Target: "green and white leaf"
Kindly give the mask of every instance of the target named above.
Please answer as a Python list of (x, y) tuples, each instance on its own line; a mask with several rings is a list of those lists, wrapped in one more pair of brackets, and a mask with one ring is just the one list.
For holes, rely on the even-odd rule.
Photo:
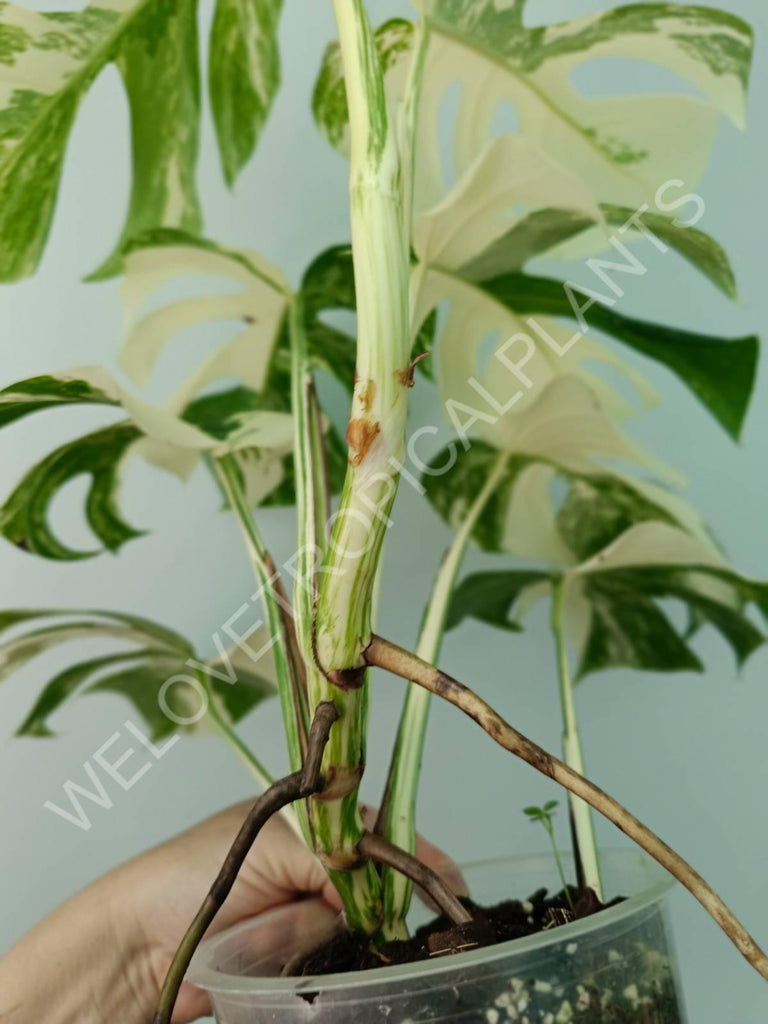
[[(186, 329), (203, 323), (230, 322), (244, 328), (210, 357), (172, 399), (171, 408), (181, 409), (205, 387), (223, 377), (239, 377), (244, 384), (258, 391), (265, 385), (273, 350), (286, 312), (290, 291), (280, 271), (254, 253), (229, 250), (178, 231), (159, 231), (143, 237), (130, 249), (125, 262), (125, 278), (121, 289), (124, 311), (125, 336), (119, 358), (122, 368), (140, 385), (147, 385), (165, 347)], [(157, 304), (157, 293), (169, 285), (180, 287), (200, 277), (208, 280), (208, 294), (201, 295), (196, 288), (194, 297)]]
[[(471, 281), (481, 281), (522, 271), (528, 262), (538, 257), (562, 258), (570, 253), (565, 244), (594, 230), (600, 248), (605, 248), (611, 235), (627, 244), (644, 237), (634, 224), (638, 210), (602, 203), (599, 209), (605, 225), (598, 226), (597, 221), (572, 209), (554, 208), (538, 209), (516, 222), (500, 237), (492, 239), (483, 251), (466, 262), (460, 269), (461, 278)], [(693, 265), (729, 298), (736, 299), (737, 291), (733, 269), (725, 251), (715, 239), (694, 227), (681, 225), (675, 218), (647, 210), (641, 217), (644, 228), (656, 236), (660, 244), (676, 251)]]
[[(504, 404), (519, 392), (515, 411), (521, 411), (556, 374), (579, 374), (598, 393), (606, 408), (622, 416), (633, 411), (623, 396), (591, 371), (595, 361), (613, 365), (634, 385), (645, 405), (656, 404), (656, 395), (641, 373), (596, 342), (593, 331), (607, 334), (674, 371), (733, 437), (738, 437), (746, 414), (757, 371), (758, 341), (754, 336), (729, 340), (636, 320), (616, 312), (616, 290), (620, 290), (622, 273), (645, 273), (643, 261), (634, 264), (625, 253), (614, 260), (586, 264), (593, 278), (587, 286), (529, 275), (507, 268), (526, 258), (518, 246), (537, 243), (530, 231), (530, 219), (539, 213), (544, 217), (543, 236), (562, 240), (567, 229), (607, 220), (626, 224), (625, 209), (595, 207), (583, 185), (525, 140), (507, 136), (488, 144), (458, 184), (434, 209), (415, 218), (414, 246), (420, 261), (412, 271), (413, 323), (421, 325), (429, 312), (449, 303), (436, 351), (443, 402), (477, 403), (479, 386)], [(727, 289), (734, 283), (728, 262), (716, 243), (703, 234), (684, 236), (686, 230), (663, 218), (651, 217), (645, 223)], [(514, 363), (525, 355), (525, 344), (535, 345), (535, 356), (526, 359), (524, 372), (531, 385), (523, 388), (504, 361), (505, 349)], [(485, 360), (483, 356), (494, 333), (504, 347)], [(550, 206), (559, 194), (565, 207), (558, 223)], [(578, 326), (568, 330), (554, 318), (566, 318)]]
[[(196, 659), (193, 647), (176, 633), (145, 618), (115, 613), (42, 609), (38, 611), (9, 611), (0, 616), (0, 632), (34, 625), (0, 645), (0, 682), (21, 668), (33, 658), (72, 640), (102, 640), (126, 642), (136, 647), (78, 662), (55, 674), (41, 692), (16, 735), (43, 737), (54, 736), (49, 718), (79, 696), (107, 692), (123, 695), (132, 703), (150, 729), (151, 739), (156, 742), (178, 730), (180, 725), (166, 714), (159, 699), (162, 691), (163, 699), (178, 718), (193, 717), (200, 707), (200, 693), (189, 683), (163, 688), (165, 683), (177, 675), (196, 679), (200, 673), (209, 677), (208, 684), (221, 700), (230, 721), (235, 722), (276, 691), (274, 661), (265, 628), (258, 630), (242, 645), (202, 663)], [(198, 724), (183, 730), (202, 729), (204, 719)]]
[(251, 157), (267, 119), (280, 82), (280, 59), (277, 35), (283, 0), (216, 0), (209, 46), (208, 81), (211, 105), (225, 181), (232, 187), (240, 171)]
[[(153, 465), (186, 478), (204, 454), (236, 450), (249, 479), (249, 494), (254, 503), (268, 501), (284, 503), (291, 500), (291, 418), (279, 396), (268, 390), (260, 393), (240, 386), (190, 402), (180, 417), (163, 407), (152, 406), (121, 388), (105, 371), (90, 366), (61, 374), (32, 378), (0, 391), (0, 427), (32, 413), (82, 403), (121, 407), (131, 415), (131, 420), (123, 420), (60, 445), (28, 471), (0, 508), (0, 531), (10, 541), (25, 551), (55, 559), (78, 559), (92, 556), (99, 550), (75, 550), (60, 539), (49, 520), (53, 501), (66, 484), (81, 476), (91, 477), (84, 508), (88, 524), (105, 550), (116, 551), (127, 541), (143, 534), (126, 521), (120, 510), (120, 486), (130, 458), (138, 456)], [(338, 485), (338, 437), (332, 440), (334, 483)]]
[[(131, 109), (134, 182), (123, 239), (149, 227), (168, 226), (199, 230), (200, 218), (194, 181), (198, 144), (198, 92), (196, 6), (192, 0), (102, 0), (79, 11), (38, 13), (4, 2), (0, 14), (0, 280), (13, 281), (32, 273), (39, 262), (50, 228), (69, 135), (81, 100), (106, 64), (116, 62), (123, 76)], [(103, 273), (114, 270), (119, 263), (116, 253), (102, 269)]]
[(768, 620), (768, 584), (738, 574), (710, 544), (704, 543), (670, 522), (649, 520), (632, 526), (587, 560), (560, 573), (530, 570), (473, 574), (463, 580), (455, 594), (448, 623), (453, 627), (469, 616), (506, 629), (517, 629), (534, 598), (546, 596), (556, 578), (562, 581), (564, 622), (579, 658), (578, 678), (606, 668), (626, 667), (658, 671), (703, 670), (701, 660), (690, 646), (691, 630), (676, 625), (659, 602), (674, 599), (684, 603), (692, 620), (712, 625), (732, 647), (739, 666), (765, 641), (765, 636), (748, 615), (748, 606), (754, 604)]
[[(707, 529), (697, 512), (675, 491), (619, 468), (606, 468), (598, 457), (569, 465), (547, 454), (516, 454), (507, 458), (503, 475), (472, 529), (472, 539), (486, 552), (507, 552), (560, 567), (573, 566), (596, 553), (633, 525), (649, 520), (669, 523), (686, 530), (701, 545), (717, 550)], [(422, 478), (428, 499), (440, 516), (455, 529), (463, 520), (472, 494), (478, 493), (498, 459), (498, 450), (478, 440), (466, 452), (454, 444), (437, 455)], [(572, 429), (567, 416), (542, 426), (542, 434), (557, 440), (559, 428), (567, 438)], [(554, 444), (552, 451), (564, 449)]]

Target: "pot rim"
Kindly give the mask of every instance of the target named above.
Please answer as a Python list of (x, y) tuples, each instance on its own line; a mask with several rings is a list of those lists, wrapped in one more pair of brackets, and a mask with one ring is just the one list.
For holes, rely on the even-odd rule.
[[(629, 848), (609, 848), (601, 851), (602, 855), (628, 862), (641, 863), (658, 876), (651, 885), (617, 905), (552, 930), (447, 957), (358, 971), (290, 978), (229, 974), (208, 966), (218, 947), (242, 933), (264, 926), (297, 905), (293, 903), (284, 904), (230, 928), (201, 943), (191, 962), (186, 979), (197, 987), (217, 995), (288, 995), (308, 990), (315, 994), (353, 989), (357, 992), (378, 985), (396, 983), (426, 974), (432, 979), (461, 967), (485, 962), (491, 964), (512, 954), (522, 954), (548, 945), (567, 943), (585, 934), (617, 923), (661, 902), (679, 883), (643, 851)], [(504, 864), (533, 865), (553, 857), (550, 853), (476, 860), (458, 866), (461, 871), (475, 871)]]

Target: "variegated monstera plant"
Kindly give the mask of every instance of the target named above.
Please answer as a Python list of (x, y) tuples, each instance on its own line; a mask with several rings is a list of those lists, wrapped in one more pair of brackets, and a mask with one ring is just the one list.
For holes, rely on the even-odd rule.
[[(671, 3), (638, 3), (556, 25), (529, 26), (523, 0), (416, 0), (416, 21), (394, 20), (373, 31), (361, 0), (334, 0), (340, 40), (328, 46), (312, 100), (317, 125), (330, 144), (350, 156), (351, 242), (321, 252), (296, 288), (264, 256), (205, 238), (195, 180), (201, 108), (195, 0), (104, 0), (75, 13), (35, 13), (9, 3), (0, 4), (0, 276), (9, 282), (34, 272), (48, 236), (69, 131), (89, 86), (108, 63), (116, 63), (129, 97), (133, 145), (133, 190), (124, 234), (94, 277), (122, 274), (127, 328), (118, 361), (135, 386), (124, 388), (101, 368), (78, 368), (17, 382), (0, 394), (0, 423), (73, 402), (120, 407), (125, 418), (53, 451), (27, 473), (0, 509), (2, 534), (31, 555), (63, 560), (93, 555), (67, 547), (48, 522), (50, 503), (69, 479), (88, 474), (87, 521), (103, 549), (115, 552), (139, 535), (120, 510), (119, 484), (126, 461), (138, 457), (184, 477), (203, 462), (237, 518), (263, 594), (269, 630), (206, 662), (170, 629), (119, 613), (11, 611), (2, 615), (4, 673), (53, 645), (87, 634), (125, 639), (125, 651), (73, 666), (50, 681), (19, 731), (48, 736), (50, 715), (64, 702), (94, 690), (117, 690), (135, 702), (159, 737), (179, 727), (157, 700), (169, 676), (192, 663), (209, 698), (209, 716), (270, 787), (269, 773), (235, 734), (236, 721), (272, 692), (279, 693), (293, 772), (311, 755), (316, 708), (334, 712), (314, 795), (296, 804), (297, 826), (327, 865), (353, 927), (375, 936), (402, 937), (411, 893), (407, 854), (414, 854), (417, 783), (429, 703), (435, 692), (472, 715), (495, 740), (569, 788), (583, 882), (601, 892), (590, 805), (608, 816), (690, 887), (756, 968), (768, 978), (768, 960), (701, 878), (616, 802), (584, 779), (572, 680), (613, 664), (668, 671), (701, 667), (689, 641), (704, 622), (716, 627), (743, 661), (764, 640), (749, 606), (768, 616), (768, 587), (733, 570), (696, 512), (679, 496), (677, 474), (629, 439), (626, 418), (657, 399), (648, 382), (620, 356), (624, 347), (665, 365), (735, 439), (745, 417), (756, 370), (758, 340), (706, 336), (625, 316), (617, 310), (622, 274), (642, 274), (636, 241), (679, 252), (729, 299), (736, 295), (733, 274), (721, 245), (695, 227), (700, 211), (695, 193), (722, 115), (743, 127), (753, 39), (748, 25), (724, 10)], [(433, 668), (444, 632), (469, 615), (513, 631), (534, 600), (550, 599), (565, 728), (562, 761), (526, 740), (467, 688)], [(224, 176), (231, 186), (256, 146), (280, 79), (277, 37), (281, 0), (217, 0), (208, 47), (208, 87)], [(372, 602), (390, 510), (404, 472), (456, 533), (436, 578), (415, 655), (373, 635)], [(411, 679), (377, 830), (383, 868), (369, 852), (358, 804), (370, 666)], [(570, 84), (573, 71), (602, 56), (663, 65), (689, 86), (678, 94), (586, 98)], [(162, 353), (185, 329), (204, 322), (230, 324), (233, 334), (163, 406), (140, 397)], [(259, 506), (297, 504), (299, 532), (290, 601), (258, 527)], [(436, 387), (455, 437), (430, 463), (416, 468), (405, 412)], [(352, 395), (346, 446), (320, 407), (312, 380), (319, 375), (334, 375)], [(528, 270), (534, 259), (586, 259), (597, 283), (590, 291)], [(509, 569), (458, 579), (470, 543), (509, 555)], [(446, 95), (458, 96), (451, 159), (444, 158)], [(659, 602), (673, 596), (691, 610), (686, 630), (674, 625)], [(498, 112), (517, 117), (513, 134), (498, 133)], [(339, 310), (357, 313), (354, 333), (339, 328)], [(167, 301), (167, 286), (186, 280), (186, 298)]]

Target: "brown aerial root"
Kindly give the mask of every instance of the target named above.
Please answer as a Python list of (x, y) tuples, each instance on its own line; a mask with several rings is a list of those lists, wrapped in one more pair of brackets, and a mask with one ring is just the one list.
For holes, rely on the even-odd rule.
[(703, 878), (676, 852), (611, 796), (516, 730), (480, 697), (461, 683), (404, 649), (375, 635), (365, 653), (367, 664), (384, 669), (404, 679), (421, 686), (456, 706), (483, 728), (497, 743), (584, 800), (631, 838), (691, 892), (760, 975), (768, 981), (768, 958), (728, 907)]

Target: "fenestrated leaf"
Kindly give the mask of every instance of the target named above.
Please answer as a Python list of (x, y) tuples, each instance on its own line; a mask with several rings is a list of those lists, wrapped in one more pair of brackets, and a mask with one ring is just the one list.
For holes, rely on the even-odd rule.
[[(125, 261), (125, 278), (121, 290), (127, 332), (119, 356), (122, 368), (140, 385), (148, 382), (165, 347), (187, 328), (208, 322), (229, 322), (245, 328), (214, 352), (178, 390), (169, 403), (173, 410), (183, 409), (204, 388), (222, 378), (236, 377), (248, 386), (260, 391), (266, 382), (272, 355), (286, 312), (290, 291), (280, 271), (255, 253), (229, 249), (179, 231), (161, 230), (144, 235), (131, 246)], [(147, 312), (146, 307), (162, 286), (191, 280), (200, 275), (210, 280), (210, 291), (206, 294), (169, 302)]]
[[(678, 177), (691, 185), (698, 181), (715, 134), (719, 110), (743, 127), (746, 89), (752, 54), (752, 31), (746, 23), (727, 11), (672, 3), (632, 4), (549, 26), (524, 26), (521, 4), (510, 5), (492, 0), (419, 0), (432, 34), (419, 120), (422, 178), (416, 190), (429, 206), (444, 190), (439, 172), (438, 110), (446, 90), (457, 80), (462, 84), (454, 150), (457, 175), (462, 174), (488, 138), (494, 113), (502, 101), (514, 103), (521, 133), (541, 142), (550, 156), (584, 179), (599, 200), (636, 208), (654, 195), (659, 183)], [(575, 91), (573, 73), (586, 63), (608, 56), (658, 63), (691, 82), (707, 99), (682, 95), (635, 95), (594, 99)], [(392, 71), (393, 89), (401, 83), (400, 67)]]
[(618, 477), (573, 478), (558, 511), (556, 521), (558, 531), (578, 561), (586, 560), (599, 552), (633, 525), (651, 520), (677, 525), (671, 511)]
[(764, 642), (764, 636), (748, 617), (745, 609), (754, 603), (768, 620), (768, 584), (741, 576), (712, 548), (667, 522), (647, 521), (636, 524), (602, 550), (568, 572), (565, 579), (569, 594), (568, 614), (572, 620), (579, 617), (579, 606), (588, 608), (586, 630), (580, 648), (579, 676), (611, 666), (627, 666), (669, 671), (698, 667), (698, 659), (688, 646), (691, 630), (674, 626), (655, 602), (669, 598), (679, 599), (688, 607), (689, 615), (713, 625), (732, 647), (739, 665)]
[(625, 667), (659, 671), (703, 671), (703, 664), (678, 634), (663, 611), (647, 596), (613, 585), (608, 581), (593, 580), (586, 583), (584, 597), (589, 603), (591, 618), (586, 644), (581, 656), (577, 675), (580, 678), (589, 673), (612, 667)]
[(198, 88), (195, 4), (190, 0), (115, 0), (105, 7), (96, 2), (79, 11), (37, 13), (6, 2), (0, 10), (0, 51), (3, 55), (4, 85), (0, 122), (0, 280), (13, 281), (34, 272), (42, 253), (52, 218), (68, 137), (80, 102), (105, 64), (115, 60), (123, 73), (131, 105), (134, 165), (134, 185), (125, 234), (150, 225), (199, 227), (199, 214), (194, 188), (194, 171), (197, 154)]
[(446, 629), (456, 628), (466, 617), (472, 617), (487, 624), (516, 632), (522, 627), (513, 617), (515, 605), (522, 592), (533, 585), (550, 582), (556, 575), (542, 570), (519, 570), (477, 573), (466, 576), (456, 588), (452, 596), (446, 621)]
[(50, 618), (75, 617), (82, 619), (80, 626), (89, 628), (98, 633), (102, 631), (104, 635), (118, 636), (155, 647), (159, 646), (175, 651), (191, 650), (186, 640), (175, 631), (143, 616), (127, 613), (102, 611), (91, 609), (74, 609), (70, 610), (39, 608), (37, 609), (17, 609), (0, 611), (0, 634), (19, 624), (33, 620)]
[(268, 116), (280, 82), (280, 62), (277, 33), (283, 0), (217, 0), (214, 14), (209, 47), (209, 92), (222, 165), (226, 182), (232, 186), (241, 170), (252, 154)]
[[(23, 550), (54, 559), (80, 559), (99, 552), (74, 550), (59, 537), (50, 522), (50, 507), (63, 486), (82, 475), (91, 477), (85, 505), (86, 519), (105, 550), (116, 551), (127, 541), (144, 533), (129, 524), (120, 510), (120, 488), (123, 472), (131, 456), (137, 455), (158, 468), (186, 478), (206, 450), (229, 449), (240, 451), (249, 468), (254, 502), (270, 501), (282, 504), (291, 502), (291, 424), (288, 398), (268, 385), (262, 393), (246, 387), (235, 387), (191, 401), (178, 418), (168, 410), (151, 406), (127, 394), (104, 372), (89, 366), (65, 373), (22, 381), (0, 392), (0, 427), (31, 413), (68, 404), (85, 403), (125, 406), (140, 423), (123, 421), (85, 435), (59, 447), (31, 468), (0, 508), (0, 532)], [(338, 487), (341, 443), (336, 436), (329, 437), (334, 485)], [(191, 448), (184, 430), (193, 431)]]
[[(666, 366), (682, 380), (732, 437), (738, 440), (755, 382), (760, 341), (754, 335), (731, 339), (701, 334), (627, 317), (593, 299), (593, 303), (582, 312), (588, 327), (610, 335), (634, 350)], [(576, 297), (573, 303), (563, 282), (525, 274), (508, 274), (481, 282), (476, 282), (473, 286), (520, 317), (534, 316), (564, 317), (578, 322), (579, 315), (575, 305), (583, 308), (591, 299), (575, 286), (571, 288)], [(582, 339), (573, 345), (572, 351), (579, 349)]]
[[(549, 208), (536, 210), (523, 218), (460, 268), (460, 275), (468, 281), (481, 281), (521, 271), (530, 260), (550, 254), (562, 244), (595, 227), (596, 221), (572, 209)], [(673, 218), (647, 210), (639, 218), (643, 226), (664, 245), (675, 250), (706, 276), (719, 289), (732, 299), (737, 295), (735, 276), (726, 252), (714, 238), (694, 227), (681, 225)], [(608, 227), (619, 230), (612, 233), (626, 243), (643, 235), (634, 227), (624, 233), (620, 230), (637, 218), (638, 211), (627, 207), (601, 204), (600, 211)], [(605, 231), (606, 241), (611, 231)]]
[(131, 446), (142, 437), (141, 431), (132, 423), (119, 423), (79, 438), (56, 449), (34, 466), (22, 479), (0, 509), (0, 532), (11, 542), (25, 550), (48, 558), (72, 560), (90, 557), (99, 552), (77, 550), (60, 541), (53, 531), (49, 519), (51, 504), (61, 488), (82, 474), (91, 477), (85, 508), (87, 521), (93, 532), (107, 550), (116, 551), (124, 542), (142, 535), (143, 531), (134, 528), (122, 518), (118, 505), (118, 493), (122, 463)]

